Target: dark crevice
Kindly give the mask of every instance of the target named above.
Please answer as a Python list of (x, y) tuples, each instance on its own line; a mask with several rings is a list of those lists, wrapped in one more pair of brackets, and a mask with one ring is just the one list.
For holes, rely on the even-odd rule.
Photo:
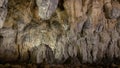
[(0, 35), (0, 46), (3, 40), (3, 36)]
[(62, 11), (64, 11), (65, 10), (64, 5), (64, 0), (59, 0), (58, 8)]

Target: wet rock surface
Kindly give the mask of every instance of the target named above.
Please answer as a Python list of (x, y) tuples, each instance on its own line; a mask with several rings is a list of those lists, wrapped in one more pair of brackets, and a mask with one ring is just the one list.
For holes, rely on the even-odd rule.
[[(86, 63), (93, 64), (119, 64), (120, 62), (120, 9), (120, 1), (118, 0), (59, 0), (58, 5), (57, 2), (52, 2), (54, 0), (51, 0), (51, 4), (53, 6), (46, 6), (51, 8), (42, 15), (45, 17), (47, 16), (46, 13), (50, 14), (50, 18), (46, 20), (42, 18), (39, 14), (42, 14), (43, 10), (39, 10), (41, 6), (40, 6), (35, 2), (38, 0), (10, 0), (6, 3), (8, 7), (2, 12), (7, 12), (7, 16), (1, 15), (0, 18), (4, 16), (5, 21), (4, 22), (1, 28), (0, 29), (0, 62), (3, 63), (9, 62), (28, 63), (35, 63), (62, 64), (82, 64)], [(4, 5), (4, 4), (4, 0), (0, 0), (0, 7)], [(54, 11), (50, 11), (53, 7)], [(44, 6), (41, 7), (44, 8)], [(2, 9), (1, 7), (0, 10)], [(4, 21), (0, 22), (1, 23)]]

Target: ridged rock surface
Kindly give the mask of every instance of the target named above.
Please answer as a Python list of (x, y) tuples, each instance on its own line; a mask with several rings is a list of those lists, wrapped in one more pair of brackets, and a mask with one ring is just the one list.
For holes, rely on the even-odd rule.
[(7, 6), (8, 0), (1, 0), (0, 3), (0, 28), (2, 28), (5, 20), (6, 19), (7, 11)]
[[(120, 1), (118, 0), (59, 0), (58, 4), (54, 3), (53, 0), (48, 1), (52, 6), (47, 6), (50, 7), (54, 6), (53, 7), (57, 6), (54, 10), (54, 11), (49, 10), (49, 9), (44, 12), (48, 13), (50, 12), (50, 17), (49, 15), (47, 20), (45, 20), (39, 15), (44, 10), (39, 10), (40, 6), (35, 2), (38, 0), (9, 0), (6, 3), (7, 0), (1, 0), (0, 3), (0, 7), (4, 7), (0, 9), (0, 61), (1, 63), (6, 62), (22, 62), (39, 63), (60, 64), (65, 63), (78, 64), (85, 63), (89, 63), (93, 64), (94, 63), (98, 64), (107, 63), (120, 63)], [(46, 17), (45, 14), (43, 14), (43, 17)], [(6, 7), (3, 5), (7, 5)]]

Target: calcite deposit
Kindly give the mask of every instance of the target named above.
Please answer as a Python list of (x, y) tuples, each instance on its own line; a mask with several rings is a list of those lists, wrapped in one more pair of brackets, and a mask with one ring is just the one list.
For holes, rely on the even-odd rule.
[(36, 0), (37, 8), (38, 6), (39, 13), (38, 13), (41, 18), (41, 19), (46, 20), (50, 19), (50, 18), (55, 11), (57, 7), (58, 3), (59, 0)]
[(0, 28), (2, 28), (5, 20), (6, 19), (7, 11), (7, 6), (8, 0), (1, 0), (0, 3)]
[[(115, 64), (120, 63), (120, 1), (118, 0), (55, 0), (53, 3), (53, 0), (4, 0), (0, 0), (0, 62), (3, 63), (11, 62), (30, 63), (34, 63), (41, 64), (39, 63), (56, 64), (81, 64), (85, 63), (94, 64), (108, 64), (113, 63)], [(43, 8), (47, 9), (45, 10), (45, 12)]]

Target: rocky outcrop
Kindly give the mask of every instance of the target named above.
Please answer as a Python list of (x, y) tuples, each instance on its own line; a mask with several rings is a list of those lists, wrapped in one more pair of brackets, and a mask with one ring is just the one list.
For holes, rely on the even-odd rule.
[[(41, 63), (58, 64), (67, 63), (76, 64), (85, 63), (89, 63), (93, 64), (94, 63), (98, 64), (107, 63), (120, 63), (119, 61), (120, 57), (120, 6), (120, 1), (118, 0), (61, 0), (57, 3), (58, 0), (55, 1), (57, 2), (53, 2), (53, 0), (49, 0), (50, 2), (46, 0), (45, 4), (50, 3), (44, 7), (40, 4), (43, 0), (39, 0), (40, 2), (37, 2), (38, 0), (9, 0), (7, 4), (8, 5), (7, 10), (7, 16), (2, 15), (1, 17), (4, 16), (5, 21), (3, 25), (0, 30), (0, 61), (3, 62), (20, 62)], [(0, 5), (3, 1), (5, 0), (1, 0)], [(46, 8), (45, 13), (43, 8)]]

